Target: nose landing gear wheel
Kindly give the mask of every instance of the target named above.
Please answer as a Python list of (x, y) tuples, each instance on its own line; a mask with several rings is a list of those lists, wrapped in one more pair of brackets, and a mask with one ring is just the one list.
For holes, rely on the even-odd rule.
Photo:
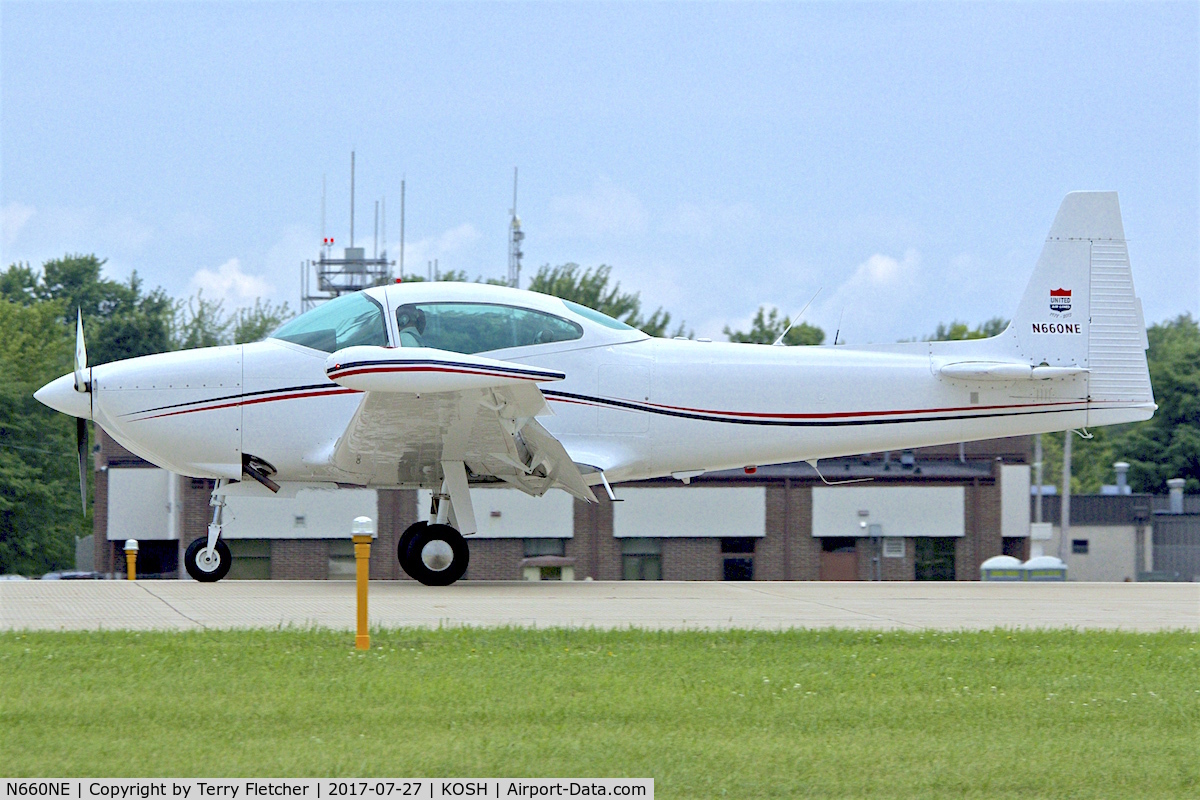
[(210, 557), (207, 551), (207, 537), (201, 537), (193, 541), (187, 548), (184, 555), (185, 570), (195, 580), (201, 582), (215, 582), (220, 580), (228, 574), (231, 566), (231, 553), (224, 541), (218, 539)]
[(402, 567), (412, 577), (425, 585), (434, 586), (445, 586), (454, 583), (466, 573), (469, 560), (469, 550), (465, 539), (453, 528), (447, 525), (419, 523), (412, 526), (402, 535), (398, 553)]

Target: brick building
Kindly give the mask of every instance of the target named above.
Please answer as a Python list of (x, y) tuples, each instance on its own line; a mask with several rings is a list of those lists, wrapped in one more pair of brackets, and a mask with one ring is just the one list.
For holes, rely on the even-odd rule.
[[(618, 502), (581, 503), (558, 491), (533, 499), (515, 490), (486, 488), (473, 492), (480, 532), (469, 538), (472, 557), (466, 580), (577, 579), (752, 580), (977, 580), (981, 561), (998, 554), (1027, 555), (1030, 440), (1025, 437), (822, 461), (820, 475), (805, 463), (703, 474), (685, 484), (672, 478), (614, 486)], [(378, 532), (370, 569), (372, 579), (406, 579), (394, 554), (397, 537), (430, 506), (428, 491), (346, 489), (335, 491), (305, 490), (290, 498), (230, 497), (224, 533), (235, 561), (229, 578), (286, 579), (334, 579), (354, 576), (349, 521), (363, 513), (376, 519)], [(139, 573), (179, 576), (183, 547), (206, 532), (211, 481), (178, 477), (139, 460), (101, 433), (96, 459), (95, 570), (105, 573), (124, 570), (120, 545), (127, 537), (140, 540)]]

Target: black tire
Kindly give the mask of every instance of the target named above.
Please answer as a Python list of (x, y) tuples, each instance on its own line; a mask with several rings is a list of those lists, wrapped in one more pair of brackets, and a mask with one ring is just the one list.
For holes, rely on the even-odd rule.
[(185, 552), (184, 558), (185, 568), (188, 574), (195, 580), (201, 582), (215, 582), (220, 580), (228, 574), (232, 561), (230, 550), (223, 540), (218, 539), (214, 548), (217, 563), (214, 568), (205, 569), (199, 559), (200, 553), (207, 548), (207, 537), (201, 537), (190, 543)]
[[(415, 532), (409, 544), (406, 569), (413, 578), (428, 586), (446, 586), (454, 583), (465, 574), (469, 561), (469, 551), (466, 541), (458, 531), (447, 525), (429, 524)], [(449, 563), (443, 561), (449, 555)]]
[(409, 552), (411, 543), (415, 535), (420, 531), (427, 527), (429, 523), (425, 521), (418, 521), (406, 529), (402, 534), (397, 545), (397, 557), (401, 567), (410, 577), (414, 577), (409, 566), (410, 561)]

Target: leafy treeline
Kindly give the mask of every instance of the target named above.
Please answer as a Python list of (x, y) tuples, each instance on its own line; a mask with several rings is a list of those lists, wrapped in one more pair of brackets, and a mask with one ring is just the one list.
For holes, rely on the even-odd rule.
[[(1072, 493), (1097, 493), (1102, 485), (1115, 483), (1114, 462), (1124, 461), (1130, 464), (1129, 481), (1134, 492), (1165, 493), (1167, 479), (1178, 477), (1188, 480), (1184, 491), (1191, 493), (1200, 492), (1200, 325), (1188, 314), (1148, 327), (1148, 362), (1157, 410), (1150, 421), (1092, 429), (1093, 438), (1086, 440), (1076, 437), (1072, 445)], [(1043, 435), (1044, 464), (1043, 475), (1045, 483), (1061, 483), (1063, 433)]]
[(75, 537), (91, 533), (91, 514), (81, 515), (72, 419), (42, 406), (32, 395), (40, 386), (72, 369), (77, 308), (83, 312), (89, 362), (95, 364), (175, 349), (255, 340), (264, 336), (291, 314), (286, 304), (277, 306), (259, 301), (254, 307), (226, 315), (221, 304), (198, 295), (187, 301), (172, 300), (160, 287), (148, 292), (136, 272), (124, 283), (102, 276), (104, 261), (93, 255), (70, 255), (46, 262), (39, 270), (27, 264), (13, 264), (0, 274), (0, 390), (0, 574), (14, 572), (31, 575), (73, 566)]
[(729, 341), (742, 343), (773, 344), (782, 337), (782, 344), (791, 346), (798, 345), (820, 345), (824, 340), (825, 334), (821, 328), (804, 323), (793, 325), (790, 317), (785, 316), (780, 319), (778, 309), (773, 308), (766, 314), (766, 307), (760, 306), (753, 320), (749, 332), (736, 331), (727, 326), (723, 330)]
[(81, 516), (75, 453), (75, 425), (73, 419), (48, 409), (35, 400), (32, 393), (48, 380), (70, 371), (74, 340), (62, 319), (61, 305), (53, 302), (21, 304), (0, 298), (0, 428), (0, 573), (36, 574), (73, 565), (75, 536), (87, 535), (91, 529), (90, 517)]

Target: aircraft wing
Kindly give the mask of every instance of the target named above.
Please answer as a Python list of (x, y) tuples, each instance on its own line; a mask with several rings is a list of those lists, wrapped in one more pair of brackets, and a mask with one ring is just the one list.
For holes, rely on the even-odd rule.
[(326, 361), (326, 374), (337, 384), (366, 392), (366, 396), (335, 448), (334, 463), (341, 469), (379, 483), (429, 483), (437, 480), (442, 462), (462, 462), (471, 478), (498, 478), (536, 497), (557, 486), (583, 501), (596, 502), (596, 498), (560, 442), (535, 419), (551, 413), (537, 383), (565, 379), (561, 372), (510, 362), (428, 348), (392, 348), (357, 346), (335, 352)]

